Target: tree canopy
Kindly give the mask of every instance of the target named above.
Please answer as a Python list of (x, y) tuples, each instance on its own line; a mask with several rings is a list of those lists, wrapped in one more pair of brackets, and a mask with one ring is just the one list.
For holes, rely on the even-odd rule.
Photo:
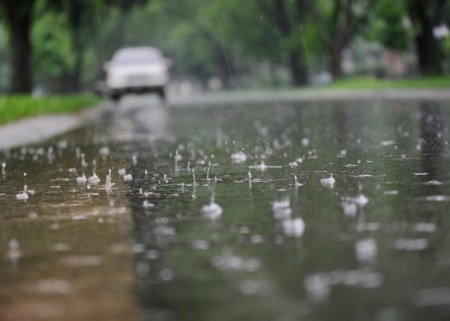
[[(160, 48), (174, 61), (173, 74), (175, 79), (191, 79), (206, 85), (210, 79), (219, 78), (225, 88), (253, 85), (307, 85), (313, 76), (327, 71), (335, 78), (342, 77), (345, 52), (351, 49), (354, 42), (378, 43), (381, 48), (398, 53), (415, 53), (418, 71), (423, 75), (441, 74), (449, 71), (450, 37), (445, 35), (445, 30), (450, 22), (450, 6), (447, 0), (245, 0), (132, 0), (0, 0), (0, 40), (8, 49), (7, 65), (0, 63), (0, 73), (8, 68), (10, 93), (26, 93), (39, 86), (49, 91), (65, 92), (82, 90), (101, 76), (103, 64), (117, 48), (132, 45), (152, 45)], [(443, 36), (435, 37), (436, 27), (444, 28)], [(7, 52), (0, 50), (0, 56)]]

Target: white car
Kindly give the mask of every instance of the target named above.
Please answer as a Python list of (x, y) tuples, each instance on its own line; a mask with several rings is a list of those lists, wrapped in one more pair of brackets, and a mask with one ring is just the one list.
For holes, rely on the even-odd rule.
[(163, 99), (165, 99), (165, 88), (169, 80), (169, 68), (171, 63), (169, 59), (165, 58), (159, 49), (148, 47), (132, 47), (121, 49), (115, 52), (111, 60), (106, 62), (104, 68), (106, 72), (106, 85), (108, 93), (113, 100), (119, 100), (123, 94), (130, 93), (138, 93), (155, 92)]

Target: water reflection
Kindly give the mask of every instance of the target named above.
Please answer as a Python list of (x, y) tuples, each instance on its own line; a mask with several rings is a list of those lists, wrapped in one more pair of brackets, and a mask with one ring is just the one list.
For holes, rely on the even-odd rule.
[[(104, 137), (105, 127), (89, 126), (36, 146), (29, 146), (0, 153), (0, 161), (4, 163), (0, 189), (0, 320), (136, 320), (138, 315), (132, 295), (133, 282), (130, 263), (131, 255), (128, 242), (128, 230), (130, 223), (124, 186), (117, 180), (109, 195), (102, 186), (91, 179), (97, 172), (99, 177), (104, 177), (110, 168), (115, 168), (120, 164), (115, 155), (120, 155), (120, 150), (113, 146), (107, 147), (104, 140), (100, 143), (93, 141), (91, 137)], [(79, 185), (76, 179), (87, 169), (95, 173)]]
[(429, 184), (430, 186), (430, 190), (435, 190), (435, 194), (438, 195), (441, 178), (445, 169), (444, 161), (443, 157), (448, 157), (448, 129), (447, 118), (443, 113), (443, 111), (440, 106), (430, 102), (423, 102), (420, 107), (420, 118), (421, 138), (419, 148), (420, 146), (423, 172), (428, 174), (422, 176), (428, 179)]
[[(69, 278), (82, 270), (96, 271), (109, 293), (125, 280), (110, 272), (120, 264), (128, 264), (128, 250), (133, 253), (137, 295), (145, 320), (253, 320), (268, 319), (293, 320), (444, 321), (450, 317), (450, 303), (446, 297), (450, 288), (450, 248), (448, 244), (450, 185), (449, 160), (447, 156), (448, 120), (447, 103), (380, 101), (271, 105), (164, 108), (144, 101), (124, 100), (116, 111), (105, 116), (106, 126), (91, 124), (77, 132), (47, 144), (1, 154), (6, 164), (0, 187), (0, 236), (3, 258), (0, 262), (0, 278), (5, 286), (0, 287), (0, 303), (30, 295), (41, 298), (43, 294), (58, 297), (51, 308), (40, 306), (33, 311), (62, 311), (66, 297), (79, 292), (77, 279)], [(94, 168), (102, 184), (76, 184), (82, 170), (82, 152), (85, 156), (87, 174)], [(23, 173), (26, 168), (30, 186), (37, 192), (24, 202), (16, 200), (14, 195), (23, 188)], [(132, 231), (127, 230), (126, 215), (129, 207), (132, 215)], [(123, 238), (129, 232), (134, 240), (130, 250)], [(321, 179), (335, 179), (333, 189)], [(21, 284), (16, 275), (24, 277), (26, 284)], [(114, 296), (110, 302), (125, 302)], [(108, 174), (108, 188), (102, 185)]]
[[(273, 106), (219, 107), (213, 112), (195, 109), (171, 110), (168, 131), (173, 138), (171, 145), (153, 145), (132, 172), (140, 173), (132, 183), (134, 192), (130, 196), (135, 222), (137, 273), (139, 277), (139, 297), (147, 319), (170, 320), (222, 320), (239, 319), (258, 320), (269, 315), (286, 320), (429, 320), (429, 315), (438, 320), (446, 320), (447, 302), (436, 298), (450, 285), (440, 279), (448, 265), (446, 239), (445, 201), (427, 201), (425, 197), (448, 195), (446, 164), (447, 116), (439, 105), (410, 102), (402, 108), (397, 102), (356, 102), (319, 106), (312, 104)], [(202, 214), (202, 206), (210, 203), (212, 189), (223, 211), (213, 222)], [(333, 189), (323, 187), (320, 180), (330, 176), (331, 171), (336, 180)], [(245, 153), (245, 159), (235, 162), (237, 151)], [(206, 112), (208, 121), (199, 124)], [(210, 177), (216, 177), (214, 188)], [(415, 110), (420, 110), (416, 123)]]

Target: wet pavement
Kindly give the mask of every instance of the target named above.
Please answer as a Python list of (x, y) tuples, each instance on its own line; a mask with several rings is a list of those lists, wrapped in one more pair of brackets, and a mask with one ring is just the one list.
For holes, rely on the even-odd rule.
[(40, 143), (45, 140), (69, 131), (79, 127), (86, 123), (96, 119), (105, 111), (112, 106), (106, 102), (94, 106), (75, 113), (63, 114), (41, 115), (22, 119), (6, 124), (0, 125), (0, 150), (10, 149), (27, 145)]
[[(41, 144), (2, 152), (0, 161), (6, 163), (0, 181), (0, 320), (300, 320), (448, 320), (450, 316), (450, 245), (448, 236), (450, 195), (448, 132), (450, 102), (425, 100), (358, 99), (320, 102), (314, 101), (267, 103), (249, 101), (197, 106), (165, 106), (145, 97), (126, 97), (113, 112), (107, 110), (95, 122)], [(93, 175), (95, 159), (95, 174), (102, 180), (98, 185), (83, 181)], [(28, 200), (17, 200), (17, 194), (25, 190)], [(104, 184), (111, 168), (112, 184)]]

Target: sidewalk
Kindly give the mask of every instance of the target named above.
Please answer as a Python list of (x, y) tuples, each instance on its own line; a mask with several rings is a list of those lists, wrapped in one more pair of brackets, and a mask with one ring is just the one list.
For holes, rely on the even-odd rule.
[(104, 102), (95, 106), (84, 109), (78, 113), (68, 114), (43, 115), (19, 120), (0, 126), (0, 149), (8, 149), (28, 144), (32, 144), (44, 140), (71, 130), (81, 126), (87, 121), (94, 119), (109, 107), (108, 103)]

